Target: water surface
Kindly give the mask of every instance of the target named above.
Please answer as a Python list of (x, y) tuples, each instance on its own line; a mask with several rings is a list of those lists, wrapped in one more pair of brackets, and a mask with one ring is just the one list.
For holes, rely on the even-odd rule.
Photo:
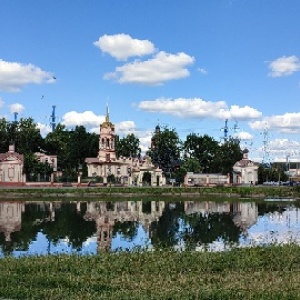
[(102, 251), (129, 251), (145, 249), (149, 250), (162, 248), (199, 251), (219, 251), (228, 250), (234, 247), (250, 247), (256, 245), (282, 244), (291, 242), (300, 244), (300, 236), (299, 209), (295, 203), (291, 202), (282, 203), (226, 202), (207, 201), (203, 202), (189, 201), (174, 202), (170, 201), (130, 201), (108, 202), (95, 201), (91, 202), (83, 201), (71, 202), (24, 202), (12, 201), (0, 202), (0, 257), (7, 255), (18, 257), (24, 255), (44, 255), (58, 253), (74, 253), (94, 255)]

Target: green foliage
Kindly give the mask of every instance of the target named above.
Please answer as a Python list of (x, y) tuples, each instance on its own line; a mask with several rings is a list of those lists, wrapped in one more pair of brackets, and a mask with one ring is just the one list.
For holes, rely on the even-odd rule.
[(285, 166), (279, 163), (275, 163), (267, 167), (262, 165), (259, 166), (258, 173), (258, 183), (261, 184), (264, 182), (269, 181), (288, 181), (289, 179), (288, 175), (284, 173), (285, 167)]
[(132, 133), (127, 135), (127, 136), (120, 139), (117, 135), (115, 140), (116, 142), (116, 153), (117, 157), (122, 157), (120, 156), (129, 157), (140, 157), (141, 153), (141, 149), (139, 145), (140, 143), (138, 138)]
[(150, 156), (153, 163), (155, 165), (162, 169), (165, 174), (170, 176), (170, 172), (173, 166), (173, 162), (179, 160), (180, 156), (181, 146), (181, 142), (179, 138), (178, 134), (174, 129), (170, 129), (166, 126), (162, 131), (160, 130), (156, 132), (152, 138), (152, 142), (153, 148), (149, 150), (147, 154)]

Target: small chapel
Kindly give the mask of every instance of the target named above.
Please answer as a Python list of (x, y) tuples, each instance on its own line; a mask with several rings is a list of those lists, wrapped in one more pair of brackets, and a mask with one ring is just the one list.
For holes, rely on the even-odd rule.
[(243, 158), (239, 161), (236, 162), (233, 167), (233, 184), (249, 185), (253, 185), (257, 184), (258, 180), (258, 171), (259, 165), (254, 162), (248, 158), (249, 149), (244, 149), (243, 152)]
[(105, 121), (100, 124), (99, 149), (97, 157), (93, 158), (86, 158), (85, 160), (88, 172), (88, 177), (102, 177), (104, 185), (105, 184), (109, 183), (112, 174), (117, 181), (117, 182), (125, 186), (143, 186), (145, 183), (144, 177), (146, 173), (148, 178), (150, 172), (151, 178), (150, 186), (161, 186), (165, 184), (166, 180), (161, 169), (153, 165), (149, 156), (144, 156), (143, 158), (137, 157), (116, 157), (115, 140), (115, 125), (110, 120), (108, 106), (106, 112)]
[(26, 176), (24, 172), (24, 155), (20, 154), (15, 151), (15, 146), (14, 142), (10, 142), (8, 151), (5, 153), (0, 153), (0, 185), (21, 185), (25, 184), (26, 180)]

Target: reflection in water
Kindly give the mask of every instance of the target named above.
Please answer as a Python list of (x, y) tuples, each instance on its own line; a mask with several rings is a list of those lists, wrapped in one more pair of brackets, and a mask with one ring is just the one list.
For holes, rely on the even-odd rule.
[(265, 203), (241, 202), (237, 203), (208, 201), (204, 202), (187, 201), (177, 202), (154, 201), (84, 202), (26, 202), (9, 201), (0, 203), (0, 244), (2, 256), (10, 254), (14, 256), (34, 254), (45, 254), (67, 252), (87, 253), (91, 254), (103, 251), (130, 250), (137, 246), (141, 248), (173, 248), (177, 249), (218, 251), (240, 246), (265, 245), (272, 243), (286, 243), (292, 241), (300, 244), (298, 208), (289, 203), (285, 205)]

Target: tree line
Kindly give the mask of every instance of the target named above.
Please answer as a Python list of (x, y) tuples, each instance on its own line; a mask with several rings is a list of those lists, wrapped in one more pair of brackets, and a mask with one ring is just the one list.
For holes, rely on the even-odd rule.
[[(12, 140), (15, 144), (15, 151), (24, 155), (24, 171), (28, 178), (36, 179), (37, 174), (44, 174), (49, 176), (53, 170), (47, 165), (49, 164), (38, 162), (34, 154), (36, 152), (42, 152), (51, 155), (56, 155), (58, 162), (58, 170), (71, 180), (76, 178), (77, 170), (82, 167), (83, 177), (87, 177), (87, 169), (85, 162), (85, 157), (97, 157), (99, 149), (99, 134), (88, 132), (84, 126), (77, 126), (73, 129), (69, 129), (64, 125), (59, 123), (54, 130), (43, 137), (35, 121), (31, 118), (22, 118), (18, 121), (10, 122), (3, 118), (0, 121), (0, 152), (3, 153), (8, 151), (9, 144)], [(242, 150), (239, 143), (234, 139), (230, 138), (222, 143), (205, 134), (201, 135), (193, 133), (188, 134), (184, 140), (181, 140), (176, 130), (167, 126), (154, 132), (149, 150), (145, 154), (151, 157), (153, 164), (161, 168), (168, 179), (173, 178), (182, 183), (185, 172), (206, 173), (214, 173), (231, 174), (234, 163), (242, 158)], [(132, 133), (122, 137), (116, 135), (115, 139), (116, 157), (142, 157), (139, 138)], [(273, 169), (272, 173), (274, 178), (279, 177), (277, 173)], [(281, 178), (285, 178), (281, 169), (282, 174)], [(263, 167), (262, 171), (266, 172)]]

